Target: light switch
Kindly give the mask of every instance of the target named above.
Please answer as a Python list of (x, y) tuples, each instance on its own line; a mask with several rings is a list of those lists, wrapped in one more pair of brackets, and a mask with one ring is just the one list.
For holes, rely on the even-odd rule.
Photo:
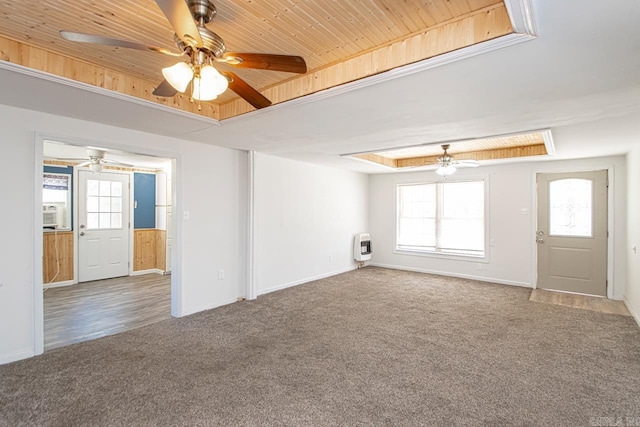
[(190, 212), (189, 210), (185, 210), (183, 214), (184, 221), (185, 220), (190, 220)]

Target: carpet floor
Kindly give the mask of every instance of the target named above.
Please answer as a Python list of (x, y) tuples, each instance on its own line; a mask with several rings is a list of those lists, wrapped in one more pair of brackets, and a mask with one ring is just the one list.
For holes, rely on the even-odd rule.
[(172, 319), (124, 333), (49, 351), (40, 357), (0, 366), (0, 425), (93, 425), (213, 425), (236, 426), (281, 425), (293, 426), (394, 425), (551, 425), (640, 425), (640, 331), (633, 318), (530, 302), (528, 289), (408, 272), (369, 267), (179, 319)]

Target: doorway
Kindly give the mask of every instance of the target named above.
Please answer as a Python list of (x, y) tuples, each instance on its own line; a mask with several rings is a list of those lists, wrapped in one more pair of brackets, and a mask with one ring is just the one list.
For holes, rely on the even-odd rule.
[[(51, 217), (51, 221), (43, 222), (43, 256), (44, 290), (42, 300), (42, 341), (47, 349), (121, 332), (170, 318), (174, 307), (173, 276), (168, 274), (171, 270), (172, 207), (175, 199), (172, 176), (177, 162), (171, 158), (129, 153), (115, 149), (89, 147), (48, 140), (42, 140), (42, 150), (45, 169), (51, 169), (50, 178), (59, 180), (48, 183), (60, 186), (60, 178), (65, 178), (64, 185), (70, 200), (62, 208), (52, 203), (47, 204), (42, 217)], [(62, 229), (55, 221), (55, 213), (66, 220)], [(52, 265), (65, 268), (48, 267), (47, 261)], [(41, 338), (36, 336), (36, 347)]]
[(537, 247), (537, 288), (607, 297), (607, 201), (608, 179), (606, 170), (597, 171), (564, 173), (537, 173), (537, 198), (538, 202), (536, 239)]

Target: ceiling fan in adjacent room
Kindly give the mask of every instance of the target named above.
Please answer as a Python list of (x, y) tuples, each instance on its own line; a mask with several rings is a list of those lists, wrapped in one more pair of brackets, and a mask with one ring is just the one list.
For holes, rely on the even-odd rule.
[(479, 165), (478, 161), (474, 160), (454, 160), (453, 156), (449, 154), (447, 150), (450, 148), (450, 144), (443, 144), (441, 146), (444, 151), (443, 155), (439, 157), (437, 162), (433, 164), (437, 166), (436, 173), (442, 176), (446, 176), (451, 175), (455, 172), (457, 168), (464, 167), (478, 167)]
[(55, 158), (50, 160), (75, 162), (78, 161), (82, 162), (74, 166), (79, 167), (83, 167), (88, 166), (91, 171), (100, 173), (105, 165), (108, 166), (132, 168), (135, 165), (120, 162), (115, 160), (105, 159), (105, 151), (97, 149), (87, 149), (87, 158)]
[(223, 39), (215, 33), (205, 27), (217, 13), (215, 6), (208, 0), (155, 0), (175, 31), (174, 40), (181, 53), (174, 53), (167, 49), (147, 45), (133, 41), (127, 41), (95, 35), (60, 30), (61, 37), (71, 41), (90, 43), (150, 51), (177, 57), (188, 57), (186, 61), (177, 63), (161, 70), (165, 79), (152, 93), (157, 96), (172, 97), (178, 92), (184, 92), (190, 87), (190, 96), (199, 101), (207, 101), (212, 100), (229, 88), (257, 109), (271, 105), (271, 101), (231, 71), (220, 71), (215, 67), (215, 63), (223, 63), (232, 67), (259, 69), (304, 74), (308, 70), (303, 57), (296, 56), (254, 53), (245, 53), (227, 52)]

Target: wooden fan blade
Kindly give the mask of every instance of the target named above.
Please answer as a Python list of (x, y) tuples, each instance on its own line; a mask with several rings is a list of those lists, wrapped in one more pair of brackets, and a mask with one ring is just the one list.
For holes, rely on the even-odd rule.
[(223, 58), (227, 64), (239, 68), (266, 69), (264, 70), (280, 71), (303, 74), (307, 72), (307, 67), (303, 58), (299, 56), (280, 55), (252, 53), (244, 53), (228, 52), (223, 55)]
[(271, 105), (271, 101), (265, 97), (259, 92), (237, 76), (231, 72), (221, 72), (229, 81), (229, 88), (257, 109), (265, 108)]
[(158, 47), (146, 45), (140, 43), (129, 41), (110, 38), (97, 35), (72, 32), (63, 30), (59, 32), (64, 39), (75, 42), (98, 44), (133, 49), (151, 51), (177, 57), (182, 56), (184, 53), (175, 53), (170, 51), (170, 50)]
[(178, 91), (166, 80), (163, 80), (157, 88), (152, 92), (154, 96), (167, 97), (171, 97), (175, 96)]
[(190, 46), (202, 47), (203, 43), (199, 32), (188, 6), (184, 0), (156, 0), (156, 2), (172, 26), (175, 32), (181, 40)]

